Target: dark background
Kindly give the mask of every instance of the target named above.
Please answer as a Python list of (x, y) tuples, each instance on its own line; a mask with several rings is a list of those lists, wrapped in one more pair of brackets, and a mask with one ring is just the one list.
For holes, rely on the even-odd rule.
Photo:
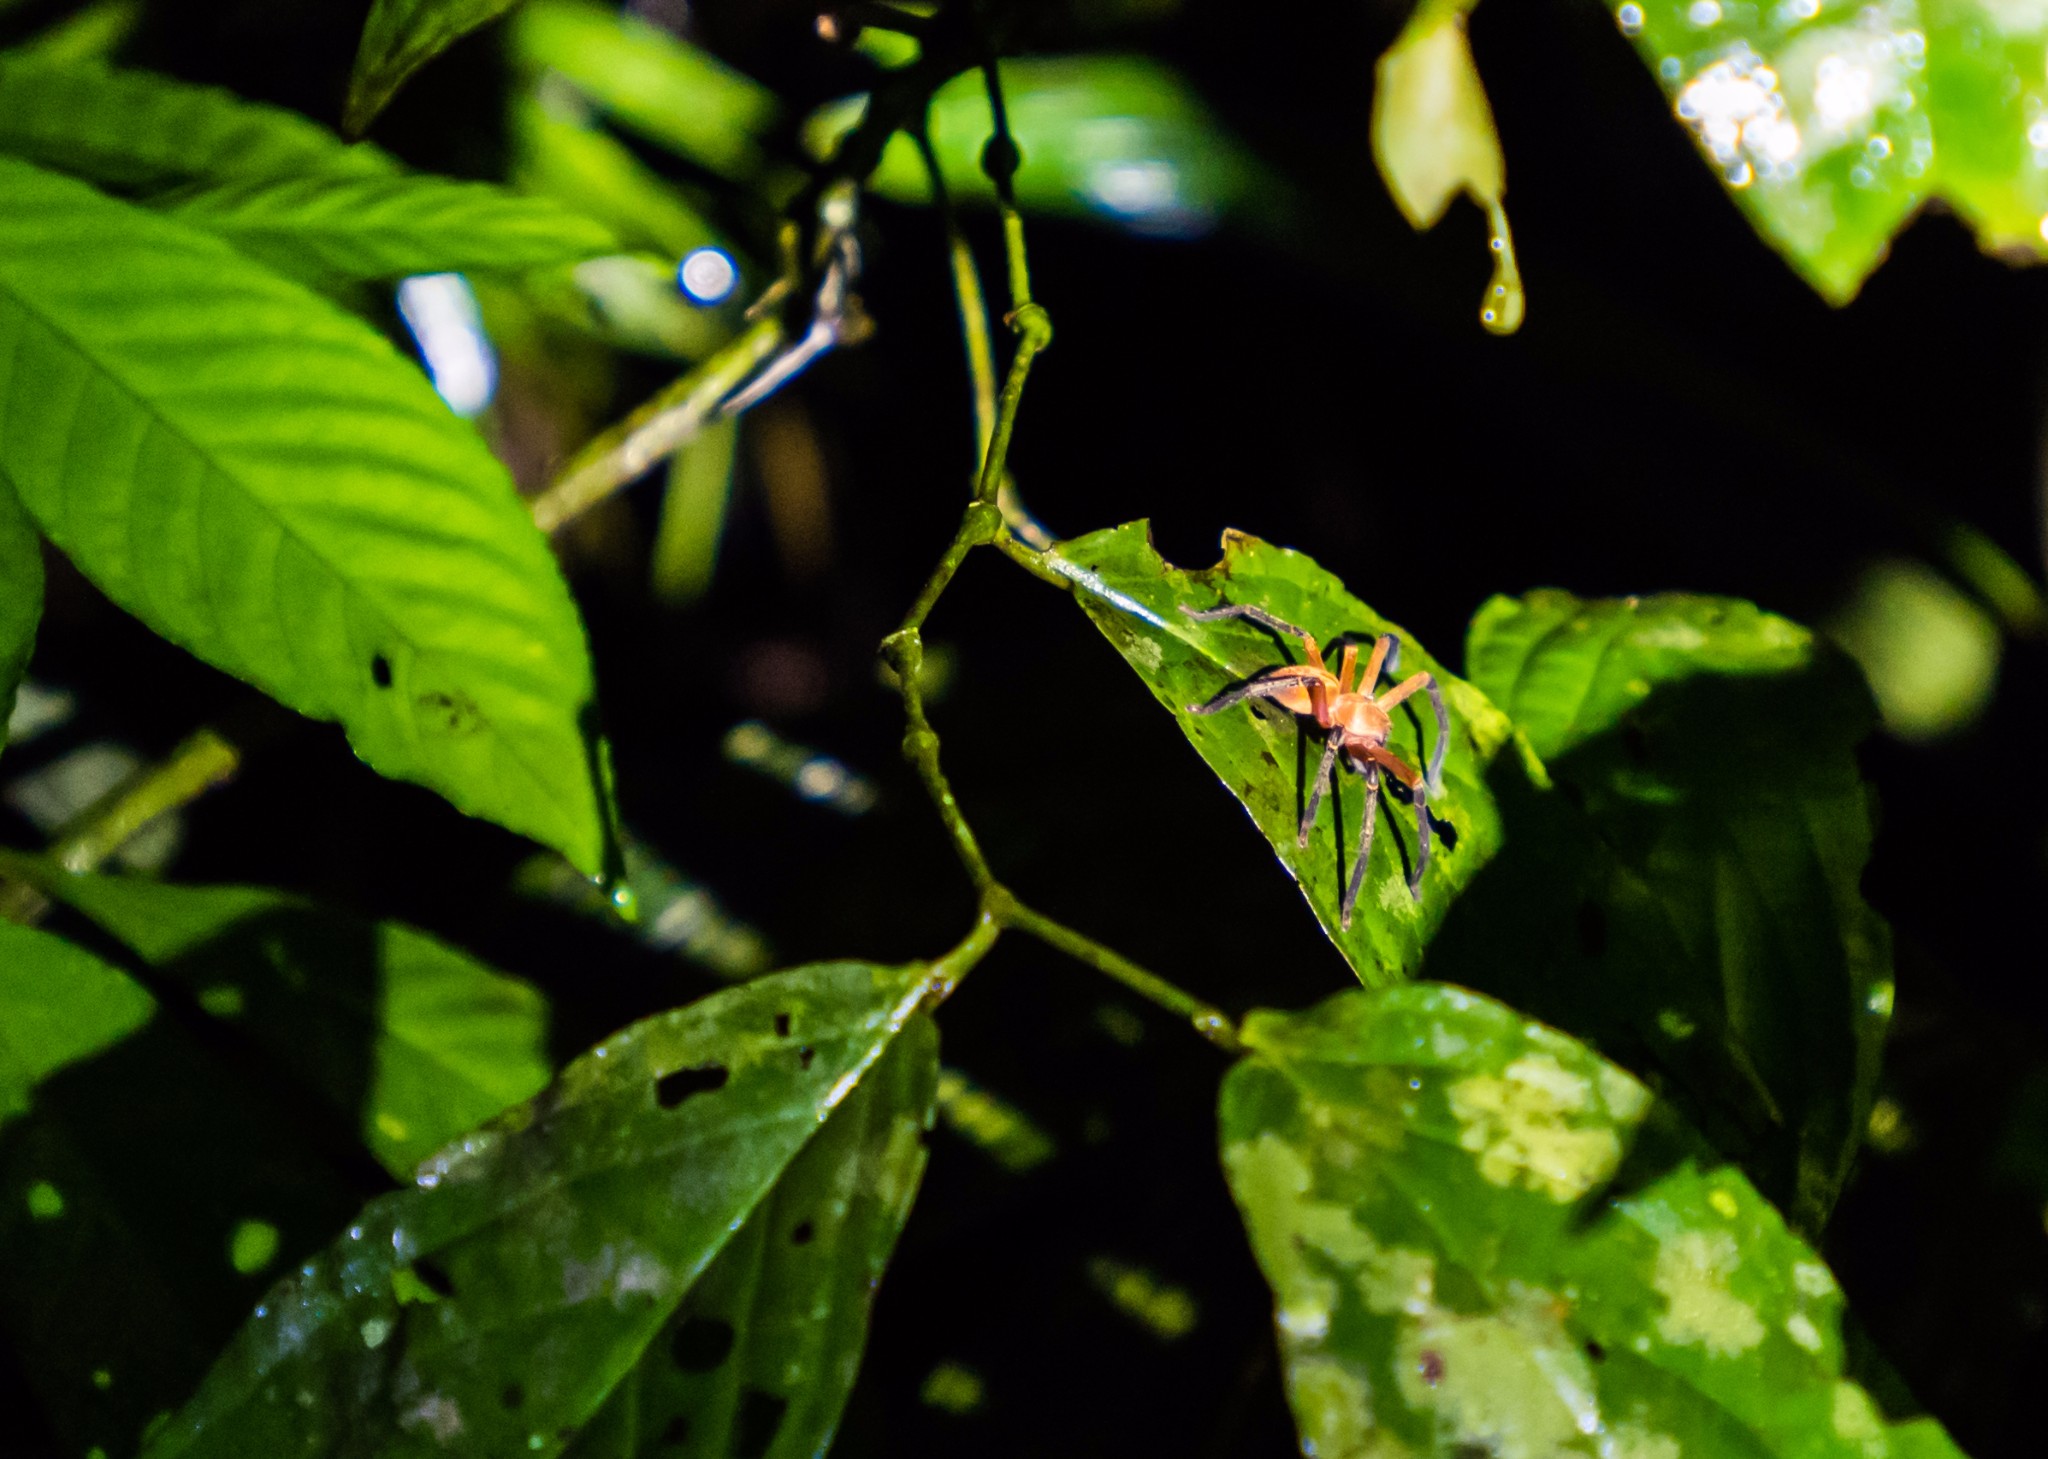
[[(1175, 62), (1294, 193), (1284, 224), (1176, 244), (1062, 222), (1031, 225), (1033, 282), (1059, 333), (1033, 377), (1011, 463), (1038, 514), (1066, 534), (1147, 516), (1169, 560), (1206, 564), (1227, 525), (1307, 550), (1454, 664), (1467, 618), (1490, 593), (1556, 584), (1587, 595), (1681, 589), (1737, 595), (1811, 622), (1873, 554), (1926, 555), (1931, 521), (1967, 521), (2038, 573), (2043, 324), (2048, 280), (1983, 258), (1954, 219), (1920, 219), (1849, 310), (1829, 310), (1749, 231), (1597, 4), (1487, 4), (1471, 29), (1504, 144), (1530, 314), (1518, 337), (1490, 338), (1474, 317), (1489, 263), (1481, 216), (1461, 203), (1432, 235), (1412, 236), (1375, 177), (1366, 141), (1371, 63), (1401, 18), (1385, 3), (1307, 15), (1197, 0), (1116, 26), (1077, 0), (1035, 21), (1039, 42), (1138, 47)], [(953, 529), (971, 456), (966, 387), (936, 221), (876, 204), (864, 293), (878, 336), (815, 369), (795, 391), (824, 451), (832, 519), (829, 567), (799, 578), (776, 552), (746, 456), (715, 588), (686, 614), (650, 602), (641, 560), (655, 498), (642, 490), (571, 568), (590, 625), (626, 819), (773, 943), (778, 959), (930, 956), (963, 933), (973, 902), (932, 815), (895, 755), (901, 717), (871, 658)], [(1118, 991), (1038, 946), (1013, 939), (946, 1006), (945, 1058), (1024, 1108), (1060, 1142), (1056, 1159), (1021, 1177), (944, 1132), (883, 1295), (838, 1454), (1280, 1455), (1291, 1451), (1263, 1289), (1217, 1169), (1211, 1113), (1222, 1058), (1147, 1009), (1136, 1047), (1109, 1039), (1095, 1015)], [(1885, 1088), (1905, 1112), (1905, 1149), (1866, 1155), (1825, 1242), (1857, 1315), (1912, 1388), (1977, 1459), (2038, 1453), (2035, 1390), (2048, 1368), (2048, 1191), (2013, 1176), (2004, 1146), (2048, 1137), (2013, 1123), (2023, 1087), (2048, 1071), (2048, 1006), (2040, 923), (2048, 849), (2042, 644), (2008, 640), (1996, 702), (1975, 728), (1929, 749), (1874, 738), (1864, 752), (1882, 823), (1865, 890), (1896, 931), (1899, 999)], [(935, 713), (952, 779), (997, 871), (1032, 902), (1228, 1009), (1302, 1005), (1351, 981), (1255, 832), (1106, 644), (1065, 598), (987, 553), (975, 557), (926, 630), (958, 669)], [(548, 990), (564, 1055), (625, 1020), (718, 986), (603, 929), (506, 895), (522, 844), (359, 766), (332, 728), (267, 729), (237, 784), (193, 808), (180, 879), (266, 881), (432, 929)], [(199, 722), (254, 723), (248, 692), (156, 641), (57, 564), (35, 675), (80, 694), (81, 719), (8, 762), (13, 773), (99, 735), (160, 755)], [(128, 57), (335, 120), (361, 6), (159, 2)], [(424, 74), (374, 135), (419, 164), (488, 176), (496, 163), (500, 45), (486, 32)], [(698, 35), (805, 107), (858, 85), (847, 62), (811, 38), (806, 6), (704, 3)], [(720, 757), (725, 731), (752, 716), (877, 780), (883, 800), (867, 817), (837, 816)], [(1168, 1344), (1115, 1310), (1084, 1272), (1097, 1254), (1143, 1266), (1195, 1295), (1200, 1325)], [(942, 1359), (977, 1369), (988, 1400), (964, 1418), (922, 1404), (919, 1385)], [(0, 1450), (42, 1453), (29, 1406), (9, 1401)], [(992, 218), (973, 215), (987, 277), (1000, 278)], [(620, 408), (662, 380), (646, 369), (621, 382)]]

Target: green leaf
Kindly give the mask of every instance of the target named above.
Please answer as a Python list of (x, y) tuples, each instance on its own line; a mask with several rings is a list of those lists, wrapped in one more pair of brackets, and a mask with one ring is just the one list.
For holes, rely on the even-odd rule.
[(1505, 168), (1493, 117), (1466, 35), (1466, 16), (1474, 0), (1425, 0), (1377, 65), (1371, 138), (1376, 162), (1393, 198), (1412, 227), (1426, 231), (1439, 221), (1455, 196), (1463, 192), (1488, 213), (1497, 265), (1480, 313), (1483, 325), (1496, 334), (1514, 333), (1525, 315), (1525, 299), (1504, 206)]
[(644, 163), (625, 145), (595, 125), (585, 125), (558, 114), (558, 110), (538, 99), (517, 98), (512, 113), (515, 181), (531, 192), (545, 194), (606, 223), (634, 246), (655, 248), (675, 260), (701, 246), (719, 241), (713, 229), (681, 196), (675, 187)]
[(744, 1219), (771, 1195), (778, 1178), (933, 992), (934, 968), (832, 963), (770, 976), (632, 1026), (571, 1063), (547, 1092), (422, 1164), (413, 1188), (371, 1202), (335, 1244), (270, 1293), (194, 1397), (144, 1451), (148, 1459), (288, 1452), (301, 1455), (438, 1453), (458, 1438), (465, 1453), (555, 1455), (604, 1402)]
[(348, 145), (294, 113), (145, 72), (0, 62), (0, 93), (18, 106), (0, 118), (0, 151), (122, 191), (228, 240), (253, 257), (321, 286), (392, 279), (416, 273), (513, 270), (581, 259), (618, 249), (609, 229), (550, 200), (529, 197), (492, 185), (410, 173), (375, 148)]
[(179, 887), (139, 879), (66, 873), (47, 863), (0, 852), (0, 866), (84, 915), (168, 978), (189, 989), (202, 1009), (243, 1031), (356, 1126), (366, 1147), (394, 1176), (409, 1177), (417, 1163), (455, 1137), (538, 1091), (547, 1082), (546, 1005), (536, 991), (401, 923), (364, 923), (270, 889), (238, 886)]
[(569, 1451), (572, 1459), (616, 1459), (659, 1454), (665, 1459), (723, 1459), (732, 1454), (794, 1459), (826, 1452), (858, 1371), (873, 1296), (911, 1207), (927, 1157), (922, 1135), (931, 1122), (938, 1071), (936, 1026), (915, 1018), (789, 1167), (688, 1294), (669, 1324)]
[[(1013, 186), (1025, 208), (1106, 222), (1144, 234), (1192, 236), (1207, 232), (1225, 217), (1272, 204), (1278, 185), (1209, 111), (1177, 72), (1143, 57), (1073, 56), (1004, 59), (1001, 72), (1008, 122), (1022, 158)], [(993, 131), (985, 84), (978, 71), (950, 79), (932, 98), (929, 130), (951, 195), (991, 203), (993, 188), (981, 166), (981, 152)], [(930, 201), (928, 173), (913, 138), (900, 133), (891, 138), (868, 185), (890, 200), (922, 204)], [(803, 129), (807, 150), (821, 159), (862, 119), (868, 98), (857, 95), (813, 114)]]
[(1227, 1076), (1220, 1105), (1224, 1162), (1259, 1261), (1273, 1287), (1288, 1393), (1307, 1453), (1322, 1455), (1627, 1455), (1634, 1459), (1872, 1459), (1940, 1451), (1923, 1420), (1908, 1431), (1887, 1425), (1865, 1390), (1843, 1378), (1842, 1295), (1827, 1268), (1734, 1168), (1701, 1166), (1663, 1114), (1630, 1154), (1653, 1103), (1647, 1089), (1582, 1045), (1491, 1001), (1442, 985), (1412, 985), (1377, 993), (1345, 992), (1305, 1014), (1253, 1013), (1242, 1028), (1251, 1055)]
[(4, 750), (16, 693), (32, 651), (43, 599), (43, 571), (40, 538), (4, 476), (0, 472), (0, 750)]
[[(1187, 571), (1165, 563), (1151, 545), (1148, 526), (1140, 521), (1073, 539), (1046, 555), (1050, 564), (1073, 581), (1076, 599), (1160, 701), (1261, 830), (1362, 982), (1375, 986), (1412, 974), (1448, 907), (1501, 846), (1500, 819), (1485, 778), (1511, 731), (1507, 719), (1476, 688), (1450, 675), (1406, 633), (1361, 603), (1311, 558), (1234, 531), (1224, 535), (1224, 558), (1215, 568)], [(1369, 654), (1374, 636), (1391, 631), (1402, 642), (1401, 675), (1429, 669), (1442, 687), (1453, 726), (1439, 793), (1429, 796), (1435, 845), (1418, 904), (1406, 883), (1418, 849), (1413, 812), (1391, 793), (1383, 796), (1370, 866), (1351, 927), (1343, 930), (1339, 913), (1359, 832), (1364, 794), (1362, 778), (1341, 768), (1306, 849), (1297, 848), (1297, 829), (1321, 753), (1294, 715), (1262, 701), (1199, 717), (1187, 711), (1266, 668), (1301, 660), (1299, 643), (1241, 620), (1198, 621), (1182, 608), (1209, 609), (1224, 603), (1258, 606), (1314, 635), (1328, 653), (1341, 638)], [(1421, 770), (1436, 748), (1436, 726), (1425, 695), (1417, 695), (1395, 713), (1390, 750)]]
[(1858, 9), (1816, 4), (1757, 5), (1687, 0), (1628, 0), (1613, 7), (1619, 24), (1660, 79), (1677, 113), (1760, 234), (1831, 303), (1847, 302), (1885, 255), (1891, 238), (1928, 199), (1945, 201), (1967, 221), (1987, 251), (2028, 260), (2047, 255), (2048, 175), (2038, 163), (2048, 139), (2038, 121), (2048, 103), (2048, 11), (1989, 0), (1910, 0)]
[(26, 1111), (32, 1087), (54, 1072), (106, 1049), (147, 1023), (154, 1012), (154, 999), (124, 973), (56, 936), (0, 919), (0, 1124)]
[(216, 185), (253, 178), (374, 177), (395, 173), (398, 164), (377, 148), (345, 145), (330, 132), (291, 110), (245, 101), (229, 92), (136, 70), (112, 69), (92, 64), (60, 65), (29, 58), (0, 55), (0, 152), (128, 194), (148, 195), (187, 185)]
[(640, 19), (584, 0), (530, 0), (513, 24), (515, 52), (530, 68), (549, 70), (570, 81), (605, 112), (640, 135), (726, 178), (745, 179), (762, 167), (761, 141), (777, 119), (778, 104), (772, 92), (696, 47)]
[(373, 0), (351, 74), (343, 124), (350, 135), (360, 135), (414, 73), (458, 40), (509, 11), (518, 0)]
[(1597, 1041), (1610, 1054), (1662, 1079), (1693, 1120), (1811, 1230), (1825, 1220), (1861, 1137), (1892, 999), (1889, 934), (1858, 890), (1872, 833), (1854, 748), (1873, 726), (1870, 699), (1853, 668), (1798, 625), (1739, 601), (1677, 595), (1589, 602), (1548, 591), (1489, 601), (1473, 620), (1467, 669), (1545, 756), (1559, 795), (1523, 794), (1504, 803), (1510, 848), (1491, 883), (1463, 906), (1432, 950), (1431, 975), (1480, 986)]
[(186, 196), (165, 208), (180, 221), (226, 238), (240, 250), (283, 271), (319, 284), (397, 279), (420, 273), (510, 271), (582, 259), (617, 250), (618, 241), (604, 226), (545, 199), (522, 196), (497, 186), (429, 176), (281, 179), (229, 185)]
[(226, 244), (26, 165), (0, 158), (0, 353), (14, 363), (1, 383), (0, 467), (43, 529), (107, 595), (165, 636), (311, 717), (341, 721), (358, 753), (379, 773), (431, 786), (460, 807), (557, 848), (588, 874), (600, 870), (604, 837), (593, 743), (586, 730), (593, 685), (581, 624), (553, 559), (499, 464), (386, 341), (327, 302), (247, 260)]

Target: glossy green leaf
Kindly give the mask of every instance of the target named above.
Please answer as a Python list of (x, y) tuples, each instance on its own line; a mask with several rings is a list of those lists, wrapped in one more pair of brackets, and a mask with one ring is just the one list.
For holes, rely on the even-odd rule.
[(873, 1297), (916, 1194), (927, 1154), (922, 1136), (930, 1124), (938, 1072), (936, 1026), (922, 1017), (912, 1022), (801, 1152), (688, 1294), (668, 1325), (571, 1449), (571, 1459), (685, 1459), (753, 1455), (763, 1459), (805, 1459), (826, 1452), (856, 1377)]
[(395, 161), (375, 147), (346, 145), (324, 128), (288, 109), (248, 102), (227, 91), (141, 71), (86, 64), (60, 65), (34, 59), (0, 55), (0, 152), (132, 195), (153, 195), (178, 187), (216, 185), (255, 178), (386, 176), (398, 170)]
[(394, 280), (420, 273), (511, 271), (583, 259), (617, 250), (618, 240), (602, 225), (541, 198), (523, 196), (493, 185), (416, 174), (368, 177), (276, 179), (228, 185), (185, 196), (165, 207), (177, 220), (224, 237), (242, 251), (283, 271), (316, 283)]
[(1891, 1427), (1863, 1388), (1843, 1378), (1842, 1296), (1829, 1270), (1734, 1168), (1699, 1164), (1663, 1115), (1636, 1137), (1653, 1110), (1648, 1090), (1585, 1047), (1492, 1001), (1441, 985), (1417, 984), (1375, 993), (1345, 992), (1303, 1015), (1253, 1013), (1242, 1028), (1251, 1055), (1227, 1076), (1220, 1106), (1224, 1163), (1260, 1263), (1272, 1285), (1287, 1386), (1306, 1452), (1331, 1459), (1386, 1455), (1628, 1456), (1632, 1459), (1873, 1459), (1956, 1451), (1930, 1423)]
[(32, 1087), (51, 1074), (111, 1046), (150, 1021), (155, 1001), (126, 974), (59, 937), (0, 919), (0, 1125), (27, 1110)]
[(4, 476), (0, 473), (0, 751), (4, 749), (17, 690), (31, 654), (42, 607), (43, 579), (40, 538)]
[(343, 124), (352, 135), (360, 135), (399, 90), (418, 70), (458, 40), (509, 11), (518, 0), (372, 0), (351, 74)]
[(687, 42), (636, 17), (583, 0), (529, 0), (512, 26), (517, 55), (529, 66), (548, 69), (571, 82), (606, 113), (635, 132), (722, 176), (744, 179), (762, 167), (761, 140), (776, 120), (778, 105), (772, 92)]
[(1859, 7), (1810, 0), (1774, 5), (1696, 0), (1628, 0), (1613, 6), (1617, 22), (1661, 81), (1676, 111), (1759, 232), (1827, 299), (1845, 303), (1884, 256), (1891, 238), (1929, 198), (1947, 202), (1972, 226), (1987, 251), (2036, 259), (2048, 251), (2042, 224), (2048, 216), (2048, 131), (2040, 121), (2048, 100), (2048, 13), (2036, 6), (1981, 0), (1897, 0)]
[(422, 1164), (413, 1187), (372, 1202), (334, 1245), (269, 1294), (194, 1397), (144, 1450), (147, 1459), (258, 1454), (437, 1454), (458, 1441), (466, 1453), (557, 1455), (632, 1368), (701, 1274), (933, 991), (934, 968), (837, 963), (773, 975), (634, 1025), (571, 1063), (548, 1091)]
[(172, 886), (140, 879), (64, 873), (47, 863), (0, 853), (0, 865), (85, 916), (167, 977), (190, 990), (200, 1008), (249, 1035), (286, 1070), (359, 1127), (364, 1146), (393, 1174), (407, 1178), (417, 1163), (449, 1141), (539, 1090), (547, 1082), (546, 1006), (536, 991), (401, 923), (367, 924), (267, 888)]
[(1431, 975), (1476, 985), (1595, 1040), (1612, 1055), (1661, 1080), (1696, 1123), (1809, 1229), (1826, 1218), (1860, 1138), (1893, 996), (1888, 931), (1858, 890), (1872, 831), (1854, 748), (1873, 726), (1869, 697), (1852, 666), (1797, 625), (1738, 601), (1677, 595), (1591, 602), (1551, 591), (1489, 601), (1473, 620), (1467, 670), (1545, 757), (1559, 795), (1522, 794), (1504, 804), (1510, 847), (1495, 878), (1461, 908), (1432, 951)]
[[(1165, 563), (1151, 545), (1147, 524), (1138, 522), (1073, 539), (1047, 556), (1073, 583), (1076, 598), (1253, 818), (1362, 982), (1376, 986), (1414, 973), (1429, 939), (1453, 901), (1500, 848), (1502, 830), (1487, 775), (1510, 733), (1509, 721), (1473, 686), (1452, 676), (1405, 633), (1350, 595), (1336, 578), (1305, 555), (1235, 532), (1225, 534), (1223, 560), (1211, 569), (1185, 570)], [(1435, 844), (1418, 904), (1406, 882), (1419, 847), (1412, 810), (1392, 793), (1383, 795), (1371, 861), (1351, 928), (1343, 930), (1339, 915), (1363, 812), (1363, 779), (1341, 768), (1306, 849), (1297, 848), (1297, 829), (1322, 750), (1294, 716), (1264, 701), (1198, 717), (1187, 710), (1275, 664), (1303, 661), (1299, 643), (1241, 620), (1197, 621), (1182, 608), (1209, 609), (1225, 603), (1258, 606), (1314, 635), (1327, 654), (1341, 639), (1369, 653), (1374, 636), (1389, 631), (1402, 641), (1400, 672), (1432, 671), (1443, 689), (1453, 728), (1439, 793), (1429, 799)], [(1396, 711), (1390, 749), (1419, 769), (1428, 765), (1437, 729), (1425, 695), (1417, 695)]]
[(589, 874), (599, 871), (604, 839), (594, 745), (587, 730), (593, 684), (580, 622), (552, 556), (497, 462), (411, 365), (369, 328), (216, 240), (28, 165), (0, 159), (0, 356), (13, 362), (0, 383), (0, 465), (41, 527), (108, 596), (170, 639), (308, 715), (342, 722), (359, 754), (378, 772), (431, 786), (459, 807), (556, 847)]
[[(1000, 67), (1008, 121), (1022, 160), (1013, 184), (1024, 207), (1107, 222), (1144, 234), (1192, 236), (1207, 232), (1225, 217), (1271, 197), (1274, 184), (1175, 71), (1140, 57), (1075, 56), (1005, 59)], [(993, 131), (985, 84), (979, 72), (967, 72), (942, 85), (930, 105), (930, 133), (950, 193), (957, 198), (993, 201), (992, 187), (981, 167), (981, 151)], [(869, 185), (882, 196), (914, 204), (930, 201), (929, 175), (913, 139), (900, 133), (891, 139)], [(805, 125), (805, 141), (813, 156), (827, 156), (864, 115), (866, 97), (854, 97), (818, 112)]]

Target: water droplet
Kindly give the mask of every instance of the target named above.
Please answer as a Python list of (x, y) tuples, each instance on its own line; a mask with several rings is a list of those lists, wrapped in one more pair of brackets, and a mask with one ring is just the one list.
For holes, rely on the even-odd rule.
[(683, 293), (693, 302), (707, 306), (718, 304), (731, 296), (739, 282), (738, 268), (730, 254), (714, 246), (697, 248), (682, 259), (678, 269), (678, 283)]
[(1718, 23), (1722, 18), (1722, 8), (1717, 0), (1694, 0), (1687, 12), (1687, 18), (1695, 26), (1701, 28), (1710, 28)]
[(1481, 322), (1488, 331), (1497, 335), (1513, 334), (1522, 325), (1526, 308), (1525, 296), (1506, 213), (1501, 202), (1496, 198), (1487, 205), (1491, 231), (1490, 245), (1495, 254), (1495, 266), (1481, 312)]
[(1620, 29), (1625, 35), (1634, 36), (1640, 32), (1643, 22), (1643, 12), (1641, 6), (1632, 1), (1617, 8), (1616, 17)]

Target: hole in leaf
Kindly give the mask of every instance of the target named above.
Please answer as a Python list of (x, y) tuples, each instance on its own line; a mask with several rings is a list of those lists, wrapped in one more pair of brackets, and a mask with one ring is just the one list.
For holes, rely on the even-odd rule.
[(433, 1262), (425, 1259), (417, 1259), (412, 1265), (412, 1272), (421, 1284), (440, 1298), (446, 1299), (454, 1296), (455, 1289), (452, 1279), (445, 1269)]
[(719, 1064), (701, 1067), (676, 1070), (656, 1080), (656, 1096), (658, 1105), (663, 1109), (674, 1109), (693, 1095), (714, 1091), (723, 1087), (728, 1081), (728, 1070)]
[(516, 1409), (522, 1406), (525, 1400), (525, 1393), (522, 1385), (516, 1381), (507, 1385), (503, 1390), (501, 1396), (501, 1402), (506, 1409)]
[(780, 1012), (775, 1015), (774, 1024), (775, 1032), (778, 1037), (788, 1037), (791, 1029), (791, 1018), (787, 1012)]
[(1445, 1375), (1446, 1369), (1444, 1359), (1440, 1353), (1432, 1349), (1426, 1349), (1420, 1354), (1419, 1371), (1424, 1381), (1431, 1386), (1435, 1386), (1441, 1382)]
[(381, 653), (372, 658), (370, 667), (373, 683), (380, 688), (389, 688), (393, 681), (392, 670), (389, 660)]
[(1606, 951), (1608, 938), (1605, 910), (1597, 903), (1589, 900), (1581, 903), (1578, 910), (1577, 923), (1578, 937), (1581, 949), (1585, 956), (1591, 959), (1600, 959)]
[(690, 1425), (687, 1417), (679, 1415), (671, 1419), (660, 1435), (659, 1444), (671, 1446), (680, 1446), (687, 1443), (690, 1432)]
[(718, 1319), (691, 1316), (676, 1329), (671, 1346), (672, 1357), (677, 1367), (690, 1372), (708, 1372), (720, 1366), (731, 1353), (735, 1340), (734, 1330), (730, 1324)]
[(734, 1459), (764, 1459), (788, 1408), (787, 1399), (751, 1388), (744, 1391), (737, 1418), (733, 1449)]
[(1591, 1359), (1597, 1362), (1604, 1361), (1607, 1355), (1603, 1346), (1595, 1340), (1588, 1339), (1584, 1345), (1584, 1350)]
[(810, 1067), (815, 1055), (815, 1050), (811, 1047), (805, 1046), (797, 1050), (801, 1067), (806, 1070)]
[(806, 1220), (794, 1227), (791, 1233), (791, 1241), (798, 1245), (806, 1245), (813, 1239), (814, 1231), (813, 1222)]

